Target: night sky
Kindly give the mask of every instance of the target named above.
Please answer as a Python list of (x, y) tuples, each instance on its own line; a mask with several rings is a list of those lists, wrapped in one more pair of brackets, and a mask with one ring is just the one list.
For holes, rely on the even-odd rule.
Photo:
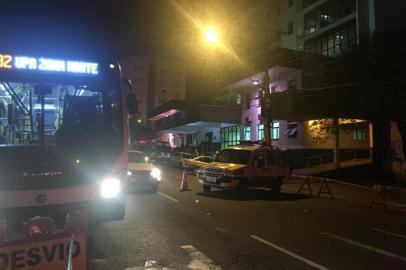
[(110, 55), (118, 58), (131, 54), (150, 56), (175, 57), (181, 57), (186, 55), (188, 49), (195, 47), (199, 32), (195, 24), (205, 21), (214, 22), (221, 21), (223, 26), (227, 27), (227, 34), (231, 37), (241, 32), (249, 18), (262, 8), (261, 1), (245, 0), (234, 1), (194, 0), (177, 0), (132, 1), (128, 0), (114, 1), (42, 1), (2, 0), (2, 15), (0, 19), (0, 38), (2, 50), (9, 51), (36, 53), (47, 51), (47, 55), (72, 55), (85, 56)]

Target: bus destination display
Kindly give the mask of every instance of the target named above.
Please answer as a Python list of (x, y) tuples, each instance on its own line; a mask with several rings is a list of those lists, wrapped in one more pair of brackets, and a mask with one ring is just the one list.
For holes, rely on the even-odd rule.
[(49, 72), (68, 73), (73, 74), (94, 75), (98, 75), (98, 64), (90, 62), (76, 61), (56, 59), (47, 58), (43, 57), (37, 57), (21, 56), (6, 54), (0, 54), (0, 70), (4, 69), (9, 70), (17, 70), (38, 71)]

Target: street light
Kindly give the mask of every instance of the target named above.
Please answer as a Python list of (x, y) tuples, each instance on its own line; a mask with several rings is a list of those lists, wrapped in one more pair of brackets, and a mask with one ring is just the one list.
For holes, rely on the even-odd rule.
[(212, 28), (206, 28), (204, 32), (204, 38), (207, 43), (211, 45), (215, 45), (219, 44), (220, 40), (219, 33), (216, 29)]

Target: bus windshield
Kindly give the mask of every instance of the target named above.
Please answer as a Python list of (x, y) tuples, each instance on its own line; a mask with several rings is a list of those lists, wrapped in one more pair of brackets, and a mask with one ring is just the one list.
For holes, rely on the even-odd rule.
[(36, 144), (70, 146), (80, 144), (81, 140), (89, 136), (95, 136), (103, 128), (108, 132), (112, 133), (120, 131), (118, 92), (113, 89), (100, 89), (86, 85), (44, 84), (36, 84), (28, 82), (10, 82), (0, 81), (0, 145), (29, 145)]
[(71, 186), (98, 180), (104, 175), (119, 157), (123, 148), (124, 138), (123, 118), (120, 88), (114, 88), (111, 83), (88, 85), (49, 83), (18, 82), (10, 81), (0, 81), (0, 190), (19, 190)]

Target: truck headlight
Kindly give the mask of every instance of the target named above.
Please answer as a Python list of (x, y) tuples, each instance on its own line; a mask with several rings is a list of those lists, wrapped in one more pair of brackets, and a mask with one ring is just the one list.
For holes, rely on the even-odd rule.
[(151, 172), (150, 174), (152, 178), (153, 178), (159, 181), (161, 180), (161, 172), (158, 168), (154, 168)]
[(100, 189), (100, 195), (104, 198), (112, 198), (116, 197), (119, 193), (121, 188), (121, 184), (119, 180), (115, 178), (109, 178), (101, 182)]

